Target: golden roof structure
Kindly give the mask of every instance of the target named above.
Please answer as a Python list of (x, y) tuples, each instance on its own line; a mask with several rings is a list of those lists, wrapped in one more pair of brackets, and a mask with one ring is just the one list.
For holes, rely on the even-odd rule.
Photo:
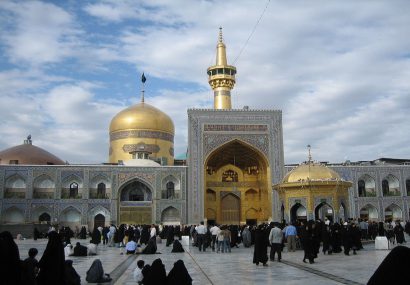
[(313, 181), (332, 181), (341, 180), (339, 174), (327, 167), (318, 163), (308, 162), (309, 163), (300, 165), (291, 171), (283, 178), (282, 183), (302, 182)]
[(151, 105), (144, 102), (142, 102), (135, 105), (129, 107), (123, 110), (114, 117), (111, 122), (110, 127), (110, 133), (122, 130), (132, 130), (136, 129), (141, 130), (153, 130), (162, 131), (174, 135), (174, 125), (172, 119), (166, 114), (160, 110)]
[[(144, 87), (141, 96), (141, 102), (125, 109), (115, 115), (110, 124), (109, 130), (110, 138), (109, 163), (118, 163), (122, 161), (127, 161), (133, 159), (138, 158), (138, 151), (143, 150), (150, 153), (149, 158), (158, 160), (163, 165), (173, 165), (174, 159), (174, 136), (175, 130), (173, 121), (169, 116), (160, 110), (144, 101)], [(146, 79), (143, 73), (142, 80), (143, 85)]]

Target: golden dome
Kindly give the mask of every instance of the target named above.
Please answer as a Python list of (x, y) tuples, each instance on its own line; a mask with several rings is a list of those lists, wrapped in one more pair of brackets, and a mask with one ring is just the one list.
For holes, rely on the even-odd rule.
[(112, 120), (110, 126), (110, 133), (115, 132), (121, 130), (155, 130), (164, 132), (174, 134), (174, 125), (172, 119), (166, 114), (153, 106), (143, 102), (132, 106), (118, 113)]
[(302, 182), (310, 180), (311, 181), (328, 181), (341, 180), (340, 175), (333, 170), (323, 165), (315, 163), (304, 164), (300, 165), (291, 171), (286, 175), (282, 181), (282, 183)]
[(13, 164), (36, 165), (62, 165), (67, 164), (56, 156), (50, 153), (43, 149), (33, 145), (32, 146), (31, 142), (16, 146), (0, 151), (0, 164)]

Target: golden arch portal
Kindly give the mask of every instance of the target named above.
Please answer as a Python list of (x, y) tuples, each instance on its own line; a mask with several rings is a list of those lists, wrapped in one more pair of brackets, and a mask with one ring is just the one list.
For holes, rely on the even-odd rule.
[(251, 220), (264, 221), (268, 221), (271, 217), (272, 208), (271, 207), (271, 184), (270, 169), (266, 159), (261, 152), (249, 145), (239, 140), (234, 140), (223, 145), (210, 154), (206, 160), (205, 165), (205, 182), (204, 189), (207, 189), (204, 194), (204, 216), (209, 220), (221, 224), (232, 224), (245, 223), (251, 214)]

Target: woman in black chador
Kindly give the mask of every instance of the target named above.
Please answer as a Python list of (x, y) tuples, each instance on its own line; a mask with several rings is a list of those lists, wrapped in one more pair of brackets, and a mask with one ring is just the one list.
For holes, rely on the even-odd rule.
[(178, 260), (178, 261), (174, 263), (174, 266), (169, 273), (167, 277), (167, 284), (170, 285), (191, 285), (192, 283), (192, 279), (187, 270), (182, 260)]
[(302, 244), (304, 251), (304, 255), (303, 262), (307, 263), (306, 262), (306, 259), (308, 259), (310, 264), (314, 263), (315, 253), (314, 244), (314, 240), (313, 242), (314, 237), (313, 230), (314, 230), (313, 225), (314, 221), (308, 221), (308, 223), (301, 230), (302, 239)]
[(83, 226), (80, 231), (80, 239), (86, 239), (87, 233), (85, 226)]
[(92, 264), (90, 268), (86, 273), (86, 281), (90, 283), (102, 283), (109, 282), (112, 280), (109, 275), (104, 273), (103, 267), (101, 262), (100, 259), (95, 259)]
[(156, 239), (155, 235), (154, 237), (153, 237), (149, 240), (147, 245), (141, 253), (144, 254), (155, 254), (157, 250)]
[(92, 238), (90, 242), (91, 243), (96, 244), (96, 245), (100, 244), (101, 240), (101, 234), (97, 227), (95, 227), (92, 233), (91, 238)]
[(21, 263), (18, 248), (12, 237), (11, 233), (7, 231), (0, 233), (0, 253), (1, 251), (0, 258), (1, 261), (0, 266), (0, 284), (11, 285), (20, 284), (20, 279), (21, 275), (20, 264)]
[(341, 228), (340, 224), (336, 222), (333, 225), (331, 228), (330, 245), (331, 243), (333, 253), (339, 253), (342, 251), (341, 244)]
[(174, 240), (173, 244), (173, 248), (171, 252), (176, 253), (184, 252), (184, 250), (181, 243), (180, 244), (179, 240)]
[(149, 272), (145, 273), (144, 272), (145, 266), (142, 272), (144, 277), (142, 283), (145, 285), (152, 285), (167, 284), (167, 279), (165, 267), (161, 259), (157, 258), (159, 259), (154, 260), (150, 268)]
[(396, 238), (396, 240), (398, 244), (403, 244), (401, 243), (405, 242), (404, 234), (404, 230), (400, 223), (401, 222), (396, 222), (396, 224), (393, 230)]
[(147, 225), (143, 225), (141, 233), (140, 243), (143, 244), (147, 244), (147, 243), (149, 240), (150, 236), (149, 229), (150, 227)]
[(167, 247), (173, 243), (174, 237), (174, 228), (173, 226), (169, 226), (167, 229), (166, 238), (167, 239), (166, 244)]
[(39, 262), (39, 273), (37, 277), (37, 284), (40, 285), (65, 284), (65, 280), (64, 276), (65, 270), (65, 260), (64, 249), (63, 244), (60, 237), (58, 233), (53, 231), (48, 234), (49, 239), (45, 250), (42, 257)]
[(331, 236), (330, 225), (330, 221), (328, 220), (322, 224), (322, 231), (321, 235), (323, 246), (322, 250), (324, 255), (325, 254), (328, 253), (329, 255), (332, 254), (332, 248), (330, 242)]
[(264, 266), (267, 266), (268, 257), (267, 253), (267, 249), (269, 242), (268, 238), (268, 234), (266, 232), (264, 225), (260, 224), (257, 228), (255, 232), (255, 244), (254, 249), (253, 262), (257, 265), (259, 265), (259, 263), (263, 263)]
[(398, 246), (393, 248), (391, 252), (387, 255), (383, 261), (369, 280), (367, 285), (374, 285), (397, 284), (409, 284), (405, 281), (406, 276), (405, 276), (410, 267), (410, 249), (406, 247), (402, 246)]

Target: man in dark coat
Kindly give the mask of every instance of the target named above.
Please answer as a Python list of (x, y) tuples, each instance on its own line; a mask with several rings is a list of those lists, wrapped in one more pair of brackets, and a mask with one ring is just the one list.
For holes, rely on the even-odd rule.
[(106, 226), (105, 226), (102, 231), (102, 235), (103, 245), (109, 244), (108, 243), (108, 235), (107, 235), (109, 231), (109, 228)]

